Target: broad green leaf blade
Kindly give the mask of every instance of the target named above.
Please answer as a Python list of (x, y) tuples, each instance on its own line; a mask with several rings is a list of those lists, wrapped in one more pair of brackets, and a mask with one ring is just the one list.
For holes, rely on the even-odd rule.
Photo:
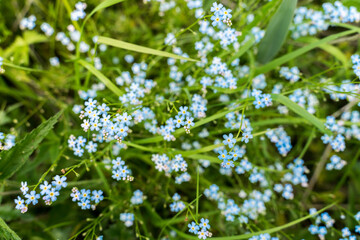
[(330, 131), (326, 129), (324, 123), (316, 117), (300, 106), (296, 103), (292, 101), (287, 97), (280, 94), (272, 94), (272, 99), (275, 101), (284, 105), (297, 114), (303, 118), (316, 127), (322, 132), (329, 135), (333, 135)]
[[(349, 60), (341, 50), (329, 44), (323, 43), (325, 44), (323, 44), (319, 46), (318, 47), (334, 56), (336, 58), (340, 61), (341, 61), (345, 69), (347, 69), (349, 66)], [(303, 38), (298, 39), (298, 41), (306, 43), (314, 43), (320, 40), (314, 37), (305, 37)]]
[(300, 56), (309, 51), (320, 46), (325, 43), (327, 43), (334, 40), (342, 37), (348, 35), (358, 32), (358, 30), (354, 29), (355, 30), (350, 30), (346, 31), (336, 34), (331, 35), (316, 42), (310, 44), (297, 50), (283, 56), (275, 59), (265, 65), (258, 68), (255, 75), (260, 75), (258, 74), (266, 73), (275, 68), (295, 58)]
[(259, 52), (257, 58), (258, 61), (262, 63), (266, 63), (275, 57), (275, 56), (279, 51), (285, 40), (291, 23), (294, 15), (295, 7), (296, 9), (297, 0), (283, 0), (278, 9), (272, 17), (266, 30), (266, 33), (259, 46)]
[(134, 44), (114, 39), (101, 36), (100, 35), (97, 42), (111, 46), (128, 50), (142, 53), (155, 55), (165, 57), (183, 60), (192, 61), (197, 62), (198, 60), (193, 59), (184, 57), (174, 54), (162, 51), (149, 48)]
[(94, 67), (94, 66), (87, 62), (81, 59), (77, 61), (78, 62), (98, 78), (101, 82), (105, 84), (105, 86), (118, 96), (121, 96), (123, 93), (119, 88), (104, 75)]
[(93, 15), (97, 12), (101, 10), (116, 4), (125, 1), (123, 0), (107, 0), (103, 2), (102, 2), (94, 8), (92, 12), (88, 15), (87, 16), (84, 21), (85, 22)]
[(21, 240), (21, 238), (11, 229), (8, 226), (1, 217), (0, 219), (0, 235), (1, 239), (12, 240)]
[(21, 141), (17, 143), (14, 147), (7, 151), (2, 151), (0, 154), (0, 180), (8, 179), (14, 174), (25, 164), (29, 157), (36, 149), (40, 143), (48, 134), (53, 127), (57, 122), (59, 118), (63, 111), (60, 111), (54, 116), (50, 118), (24, 137)]

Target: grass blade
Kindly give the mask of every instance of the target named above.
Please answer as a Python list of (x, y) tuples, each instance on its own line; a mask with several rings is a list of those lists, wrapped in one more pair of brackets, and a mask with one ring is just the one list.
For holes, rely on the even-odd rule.
[(355, 30), (350, 30), (329, 36), (318, 41), (310, 44), (297, 50), (283, 56), (275, 59), (267, 64), (260, 67), (256, 70), (256, 75), (257, 75), (268, 72), (273, 69), (295, 58), (300, 56), (309, 51), (320, 46), (325, 43), (327, 43), (334, 40), (344, 36), (352, 34), (357, 32), (357, 30), (353, 29)]
[(330, 131), (326, 129), (323, 122), (303, 108), (296, 103), (292, 101), (287, 97), (280, 94), (272, 94), (272, 99), (275, 101), (284, 105), (297, 114), (319, 129), (322, 132), (329, 135), (333, 135)]
[(100, 35), (97, 42), (100, 43), (111, 46), (119, 48), (137, 52), (154, 55), (171, 58), (196, 62), (199, 61), (194, 59), (184, 57), (174, 54), (158, 50), (153, 49), (130, 43), (119, 40), (114, 39), (101, 36)]
[(118, 96), (121, 96), (123, 93), (119, 88), (104, 75), (92, 65), (89, 63), (81, 59), (77, 61), (89, 71), (97, 77), (101, 82), (105, 84), (106, 87)]
[(88, 15), (87, 16), (84, 21), (84, 23), (89, 19), (90, 19), (92, 15), (93, 15), (97, 12), (101, 10), (116, 4), (125, 1), (123, 0), (107, 0), (103, 2), (102, 2), (94, 8), (92, 12)]
[(42, 140), (46, 137), (58, 120), (63, 111), (60, 111), (54, 116), (50, 118), (24, 137), (24, 139), (17, 143), (14, 147), (7, 151), (2, 151), (0, 154), (0, 180), (8, 179), (14, 174), (25, 164), (29, 157), (37, 148)]
[(8, 226), (1, 217), (0, 220), (0, 233), (1, 239), (6, 239), (17, 240), (21, 240), (21, 238), (11, 229)]
[[(348, 59), (343, 52), (336, 47), (333, 46), (325, 43), (319, 46), (318, 47), (332, 55), (340, 61), (343, 65), (346, 70), (349, 66), (349, 61)], [(306, 43), (313, 43), (318, 41), (320, 40), (314, 37), (306, 37), (298, 39), (298, 41)]]
[(285, 40), (292, 20), (294, 15), (295, 7), (296, 9), (297, 0), (283, 0), (278, 9), (272, 17), (266, 30), (266, 33), (259, 46), (259, 53), (257, 57), (257, 60), (262, 63), (265, 63), (271, 60), (279, 51)]

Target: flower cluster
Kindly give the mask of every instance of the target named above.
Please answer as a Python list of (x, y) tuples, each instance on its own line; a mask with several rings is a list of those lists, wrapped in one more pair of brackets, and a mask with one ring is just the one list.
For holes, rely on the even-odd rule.
[(286, 185), (279, 184), (275, 184), (274, 187), (274, 191), (279, 192), (277, 193), (282, 193), (282, 196), (286, 199), (290, 200), (294, 198), (293, 189), (293, 188), (291, 184), (284, 184)]
[(262, 91), (260, 90), (254, 89), (251, 94), (254, 98), (255, 96), (255, 101), (253, 103), (256, 109), (263, 108), (266, 106), (268, 106), (267, 107), (272, 105), (272, 99), (270, 94), (262, 94)]
[(21, 186), (22, 185), (20, 189), (26, 200), (22, 199), (19, 195), (15, 200), (14, 198), (14, 201), (16, 205), (15, 209), (21, 210), (21, 213), (25, 213), (28, 209), (28, 205), (32, 204), (35, 205), (38, 203), (38, 198), (39, 200), (41, 195), (43, 197), (42, 198), (45, 202), (46, 205), (50, 205), (57, 200), (57, 197), (61, 194), (59, 193), (61, 189), (66, 187), (67, 185), (67, 181), (66, 183), (67, 178), (64, 176), (60, 177), (59, 175), (56, 175), (51, 183), (49, 183), (45, 181), (41, 184), (40, 185), (40, 190), (41, 188), (40, 194), (36, 192), (36, 188), (38, 185), (31, 191), (29, 193), (29, 187), (27, 186), (27, 182), (21, 182)]
[(57, 57), (53, 57), (49, 59), (50, 65), (56, 67), (58, 67), (60, 64), (59, 58)]
[[(311, 214), (315, 215), (313, 218), (315, 221), (315, 223), (309, 226), (308, 231), (313, 235), (318, 235), (320, 239), (325, 239), (325, 237), (331, 230), (334, 227), (335, 221), (330, 215), (328, 212), (324, 212), (319, 215), (316, 215), (315, 216), (317, 210), (314, 208), (309, 209), (310, 214)], [(347, 239), (352, 240), (356, 240), (357, 238), (355, 234), (351, 232), (350, 228), (349, 227), (346, 227), (342, 228), (340, 233), (342, 238), (338, 238), (343, 240)], [(360, 220), (360, 212), (358, 212), (354, 217), (357, 222), (358, 225), (355, 226), (354, 232), (360, 234), (360, 226), (358, 223)], [(345, 220), (346, 216), (342, 214), (340, 219)]]
[(210, 227), (209, 220), (207, 219), (201, 218), (200, 223), (198, 224), (195, 222), (194, 221), (188, 224), (189, 232), (199, 236), (197, 237), (200, 239), (207, 239), (207, 238), (212, 236), (212, 234), (213, 233), (209, 232)]
[(117, 157), (117, 158), (112, 160), (112, 178), (118, 181), (123, 180), (133, 181), (133, 177), (131, 175), (131, 171), (125, 163), (121, 158), (122, 157)]
[[(228, 199), (226, 200), (223, 193), (219, 191), (219, 187), (213, 183), (209, 188), (205, 189), (204, 194), (208, 199), (214, 200), (218, 202), (218, 207), (221, 211), (222, 215), (225, 215), (226, 221), (230, 221), (232, 222), (236, 220), (235, 216), (238, 216), (237, 220), (241, 223), (248, 223), (249, 219), (256, 220), (259, 215), (265, 214), (266, 210), (265, 203), (270, 201), (272, 195), (272, 191), (268, 189), (263, 193), (255, 190), (250, 193), (248, 199), (245, 199), (242, 206), (238, 206), (233, 199)], [(238, 195), (242, 198), (246, 198), (247, 194), (243, 191)]]
[(351, 57), (352, 60), (354, 73), (360, 78), (360, 56), (357, 54), (353, 55)]
[(156, 164), (155, 168), (160, 172), (164, 171), (167, 176), (170, 176), (171, 173), (180, 171), (182, 172), (186, 172), (187, 170), (188, 165), (186, 161), (184, 159), (181, 154), (177, 154), (173, 159), (171, 159), (165, 154), (159, 155), (161, 154), (153, 154), (151, 160)]
[(295, 39), (304, 36), (310, 35), (314, 35), (318, 32), (327, 30), (329, 26), (333, 23), (339, 23), (360, 22), (360, 14), (355, 7), (347, 7), (343, 5), (340, 1), (336, 1), (333, 3), (328, 2), (323, 4), (323, 11), (317, 11), (313, 9), (309, 9), (303, 6), (296, 9), (294, 19), (294, 25), (291, 26), (292, 36)]
[(2, 132), (0, 132), (0, 150), (8, 150), (15, 146), (15, 135), (11, 134), (6, 134), (6, 135)]
[(84, 19), (86, 15), (85, 11), (83, 10), (85, 10), (87, 6), (86, 3), (80, 2), (79, 2), (75, 4), (75, 10), (71, 12), (71, 20), (76, 21), (78, 21), (80, 19)]
[(43, 32), (44, 32), (47, 37), (48, 35), (48, 37), (53, 35), (54, 31), (54, 30), (51, 26), (51, 25), (45, 22), (43, 23), (42, 23), (40, 27)]
[(259, 74), (261, 75), (258, 75), (252, 79), (252, 86), (255, 90), (258, 89), (263, 89), (267, 86), (266, 79), (265, 75), (263, 74)]
[[(210, 10), (215, 14), (211, 18), (212, 23), (211, 24), (207, 21), (200, 21), (200, 32), (209, 36), (215, 40), (220, 40), (220, 45), (225, 48), (231, 44), (236, 45), (238, 44), (237, 37), (241, 35), (241, 33), (230, 27), (232, 25), (231, 18), (232, 17), (231, 13), (232, 9), (227, 9), (220, 3), (214, 2)], [(196, 17), (202, 17), (204, 10), (200, 8), (196, 10)], [(208, 48), (201, 52), (205, 53), (208, 50), (212, 49), (213, 45), (209, 44), (208, 40), (206, 40)], [(216, 30), (212, 27), (217, 27), (221, 31), (216, 32)], [(199, 48), (199, 44), (198, 46), (195, 48)]]
[(184, 182), (189, 182), (191, 179), (191, 175), (189, 173), (185, 172), (181, 174), (180, 175), (175, 177), (175, 183), (178, 184), (182, 184)]
[[(234, 165), (234, 161), (237, 161), (238, 159), (243, 157), (245, 153), (245, 149), (238, 146), (234, 145), (236, 143), (236, 139), (234, 139), (232, 134), (228, 134), (230, 135), (223, 135), (224, 139), (223, 141), (224, 145), (228, 145), (230, 149), (231, 148), (229, 152), (225, 149), (216, 149), (214, 150), (218, 153), (218, 157), (221, 161), (222, 159), (221, 167), (226, 168), (232, 168), (236, 165)], [(252, 137), (251, 132), (246, 130), (243, 134), (242, 141), (248, 142)]]
[(310, 93), (310, 91), (308, 90), (296, 89), (293, 94), (289, 95), (289, 99), (296, 103), (307, 110), (309, 113), (314, 114), (316, 111), (315, 107), (319, 104), (319, 102), (315, 95)]
[(330, 159), (330, 163), (327, 163), (326, 166), (326, 170), (341, 170), (347, 163), (346, 161), (341, 159), (339, 156), (335, 155), (333, 155)]
[[(126, 93), (120, 96), (119, 99), (124, 106), (135, 106), (143, 104), (142, 99), (146, 94), (150, 93), (152, 88), (156, 86), (156, 82), (150, 79), (146, 79), (146, 72), (148, 65), (144, 62), (140, 63), (133, 63), (131, 69), (132, 69), (133, 77), (131, 76), (130, 72), (126, 71), (122, 72), (120, 76), (115, 79), (118, 86), (126, 86), (125, 89)], [(137, 120), (135, 121), (140, 122), (144, 120), (153, 118), (150, 111), (148, 116), (143, 116)], [(144, 119), (142, 118), (147, 117)]]
[(177, 193), (175, 193), (172, 198), (174, 202), (170, 204), (170, 210), (173, 212), (177, 212), (181, 211), (186, 207), (184, 202), (179, 200), (181, 199), (181, 198), (179, 194)]
[(221, 61), (222, 60), (218, 57), (214, 57), (209, 67), (205, 69), (205, 73), (212, 77), (215, 77), (215, 80), (214, 80), (207, 76), (202, 77), (200, 81), (200, 82), (203, 87), (203, 91), (205, 91), (205, 88), (209, 86), (219, 87), (221, 88), (236, 89), (237, 87), (237, 80), (233, 75), (232, 71), (228, 68), (227, 64)]
[[(82, 210), (84, 210), (92, 208), (92, 210), (95, 210), (97, 204), (103, 200), (104, 199), (103, 195), (103, 191), (99, 190), (93, 190), (91, 193), (91, 190), (87, 189), (81, 189), (80, 191), (76, 188), (75, 187), (72, 189), (72, 193), (69, 195), (72, 197), (72, 201), (76, 202), (77, 201), (78, 206), (81, 207)], [(91, 204), (91, 201), (93, 201), (93, 204)]]
[(132, 205), (138, 205), (142, 204), (145, 197), (146, 196), (144, 196), (142, 191), (138, 189), (139, 190), (137, 190), (133, 192), (133, 196), (131, 197), (130, 201)]
[(35, 28), (36, 24), (36, 17), (33, 15), (32, 15), (27, 18), (23, 18), (20, 22), (20, 29), (23, 30), (27, 29), (29, 30), (33, 30)]
[[(344, 151), (346, 147), (345, 143), (345, 139), (343, 135), (341, 134), (336, 135), (336, 137), (325, 134), (325, 135), (321, 137), (322, 140), (324, 144), (326, 144), (330, 143), (331, 146), (334, 151), (337, 152)], [(325, 126), (326, 128), (335, 133), (338, 133), (343, 131), (343, 128), (339, 126), (336, 122), (336, 121), (335, 117), (332, 116), (328, 116), (326, 119)]]
[(134, 214), (132, 213), (121, 213), (120, 215), (120, 219), (123, 223), (124, 221), (125, 226), (128, 227), (132, 226), (134, 221)]
[(80, 117), (83, 121), (81, 126), (85, 132), (91, 131), (93, 139), (86, 144), (87, 140), (81, 136), (76, 139), (72, 134), (68, 141), (68, 146), (73, 150), (75, 155), (81, 157), (84, 152), (84, 147), (89, 154), (96, 152), (98, 144), (95, 142), (100, 142), (107, 141), (116, 140), (120, 142), (127, 136), (129, 131), (130, 131), (129, 126), (133, 124), (131, 121), (133, 117), (126, 112), (122, 114), (117, 113), (116, 115), (112, 116), (107, 112), (111, 109), (104, 103), (102, 104), (97, 104), (97, 100), (90, 98), (85, 102), (85, 109), (80, 112)]
[(291, 83), (296, 82), (300, 79), (300, 70), (296, 66), (291, 68), (287, 67), (282, 67), (280, 70), (280, 76), (281, 76), (290, 81)]
[(290, 182), (295, 185), (301, 184), (302, 187), (307, 187), (308, 185), (308, 179), (305, 173), (309, 173), (309, 169), (305, 166), (304, 165), (304, 161), (301, 159), (297, 158), (292, 161), (294, 162), (287, 165), (287, 169), (291, 171), (286, 173), (285, 174), (282, 179), (283, 182)]
[(257, 235), (250, 238), (248, 239), (251, 240), (279, 240), (279, 238), (277, 237), (271, 237), (271, 235), (267, 233), (265, 233), (263, 234)]
[(224, 126), (227, 128), (234, 129), (240, 129), (244, 132), (251, 132), (252, 130), (250, 122), (250, 120), (245, 117), (246, 116), (242, 114), (238, 111), (234, 111), (227, 114), (226, 113), (225, 119), (226, 117), (227, 121)]
[(279, 152), (282, 156), (286, 156), (291, 149), (292, 149), (291, 140), (290, 136), (288, 136), (283, 127), (279, 127), (273, 130), (269, 128), (265, 135), (270, 139), (271, 142), (275, 143), (276, 146)]

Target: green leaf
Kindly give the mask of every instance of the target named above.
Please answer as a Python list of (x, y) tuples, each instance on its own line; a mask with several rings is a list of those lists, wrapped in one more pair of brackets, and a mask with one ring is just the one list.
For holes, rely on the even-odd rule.
[(273, 100), (282, 104), (289, 108), (289, 109), (297, 114), (319, 129), (322, 132), (329, 135), (333, 135), (330, 131), (326, 129), (324, 123), (316, 117), (300, 106), (296, 103), (292, 101), (287, 97), (280, 94), (272, 94), (272, 98)]
[(277, 67), (278, 66), (283, 64), (297, 57), (302, 55), (307, 52), (322, 45), (322, 44), (327, 43), (334, 40), (344, 36), (352, 34), (357, 32), (358, 30), (354, 29), (331, 35), (316, 42), (310, 44), (297, 50), (283, 56), (275, 59), (263, 66), (258, 68), (256, 71), (256, 75), (262, 74), (267, 72)]
[(356, 7), (359, 12), (360, 10), (360, 1), (358, 0), (343, 0), (342, 3), (343, 5), (347, 7), (352, 7), (350, 6)]
[(123, 0), (107, 0), (103, 2), (102, 2), (94, 8), (92, 12), (88, 15), (87, 16), (84, 21), (84, 23), (93, 15), (97, 12), (101, 10), (116, 4), (125, 1)]
[(44, 139), (51, 130), (58, 120), (63, 111), (60, 111), (54, 116), (50, 118), (24, 137), (21, 141), (17, 143), (14, 147), (7, 151), (2, 151), (0, 154), (0, 180), (8, 179), (14, 174), (25, 164), (29, 157), (35, 150), (39, 146), (40, 142)]
[(174, 54), (158, 50), (153, 49), (130, 43), (119, 40), (114, 39), (101, 36), (100, 36), (96, 42), (119, 48), (128, 50), (142, 53), (155, 55), (165, 57), (183, 60), (192, 61), (197, 62), (198, 60), (193, 59), (184, 57)]
[(78, 62), (98, 78), (101, 82), (105, 84), (105, 86), (118, 96), (121, 96), (123, 93), (119, 88), (104, 75), (94, 67), (94, 66), (87, 62), (81, 59), (77, 61)]
[[(319, 45), (318, 47), (334, 56), (336, 58), (340, 61), (341, 61), (344, 66), (344, 67), (346, 70), (349, 66), (349, 60), (341, 50), (329, 44), (324, 43), (324, 44)], [(303, 38), (298, 39), (298, 41), (306, 43), (314, 43), (320, 40), (314, 37), (305, 37)]]
[(9, 122), (11, 122), (11, 121), (10, 117), (7, 116), (5, 111), (0, 110), (0, 126), (1, 126)]
[(4, 219), (0, 218), (0, 233), (1, 239), (12, 240), (21, 240), (21, 238), (11, 229), (8, 226), (3, 220)]
[(20, 66), (13, 64), (9, 62), (3, 62), (3, 65), (7, 67), (16, 69), (25, 71), (34, 72), (47, 72), (45, 71), (40, 69), (36, 69)]
[(45, 42), (49, 41), (49, 38), (43, 34), (40, 34), (35, 31), (25, 31), (23, 35), (24, 41), (29, 45), (39, 43)]
[(291, 23), (294, 15), (295, 7), (296, 9), (297, 0), (283, 0), (278, 9), (272, 17), (266, 30), (266, 33), (259, 46), (259, 52), (257, 58), (258, 62), (265, 63), (271, 60), (279, 51), (285, 40)]

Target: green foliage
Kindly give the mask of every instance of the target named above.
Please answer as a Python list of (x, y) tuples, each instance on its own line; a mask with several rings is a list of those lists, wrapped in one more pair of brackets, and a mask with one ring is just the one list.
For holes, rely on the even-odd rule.
[(196, 62), (197, 60), (180, 56), (175, 54), (170, 53), (145, 47), (138, 45), (118, 40), (100, 36), (98, 39), (98, 43), (100, 43), (119, 48), (137, 52), (165, 57), (183, 60), (192, 61)]
[(284, 105), (297, 114), (306, 120), (311, 124), (312, 124), (316, 127), (323, 133), (330, 135), (332, 135), (331, 131), (325, 128), (324, 123), (320, 121), (320, 120), (303, 108), (289, 99), (289, 98), (280, 94), (272, 94), (272, 96), (273, 100), (280, 103)]
[(123, 93), (119, 88), (104, 75), (92, 65), (89, 63), (81, 59), (77, 61), (89, 71), (97, 77), (100, 81), (106, 85), (106, 87), (118, 96), (122, 95)]
[(0, 218), (0, 239), (9, 240), (21, 240), (21, 238), (11, 229), (8, 226), (3, 220), (4, 219)]
[(114, 5), (121, 2), (126, 1), (124, 0), (106, 0), (102, 2), (95, 7), (90, 14), (88, 14), (84, 20), (84, 25), (91, 17), (92, 16), (99, 11), (100, 11), (104, 9)]
[(268, 63), (256, 69), (256, 74), (260, 74), (265, 73), (271, 70), (300, 56), (312, 50), (313, 49), (323, 45), (324, 44), (339, 38), (356, 33), (359, 30), (353, 29), (355, 30), (350, 30), (331, 35), (320, 40), (312, 43), (304, 47), (298, 49), (280, 57), (275, 59)]
[(264, 37), (261, 42), (259, 46), (259, 53), (257, 57), (257, 60), (262, 63), (266, 63), (272, 59), (279, 51), (281, 47), (285, 41), (290, 25), (293, 19), (295, 8), (296, 8), (297, 0), (283, 0), (278, 9), (274, 15), (271, 19), (268, 26)]
[(46, 137), (53, 127), (57, 122), (63, 111), (60, 111), (54, 116), (50, 118), (24, 137), (18, 144), (14, 147), (8, 151), (2, 151), (0, 154), (0, 180), (4, 180), (9, 178), (15, 174), (26, 162), (31, 154), (37, 149), (42, 140)]
[[(274, 0), (216, 1), (233, 10), (232, 28), (242, 33), (238, 37), (239, 46), (223, 48), (219, 40), (199, 33), (199, 21), (210, 21), (211, 14), (195, 19), (194, 10), (188, 10), (188, 1), (175, 1), (178, 6), (163, 15), (159, 13), (159, 2), (112, 0), (87, 0), (86, 19), (71, 21), (69, 17), (77, 0), (37, 1), (14, 0), (1, 5), (0, 27), (1, 43), (0, 56), (4, 58), (5, 73), (0, 76), (0, 131), (17, 134), (16, 147), (0, 153), (0, 238), (41, 240), (94, 239), (101, 234), (106, 240), (129, 239), (199, 239), (194, 235), (188, 235), (187, 224), (195, 219), (209, 218), (214, 240), (246, 239), (264, 233), (272, 233), (282, 239), (313, 239), (307, 228), (314, 220), (307, 210), (314, 204), (320, 209), (316, 214), (325, 211), (346, 213), (349, 227), (353, 224), (351, 218), (359, 202), (356, 198), (360, 191), (359, 175), (360, 171), (358, 146), (354, 139), (347, 142), (346, 151), (339, 153), (349, 162), (344, 172), (323, 172), (316, 183), (316, 187), (305, 200), (301, 200), (304, 188), (294, 185), (295, 198), (288, 202), (275, 192), (266, 204), (267, 212), (248, 224), (226, 221), (216, 203), (202, 195), (204, 189), (215, 183), (219, 186), (225, 199), (233, 199), (240, 204), (239, 191), (243, 189), (247, 193), (266, 190), (260, 183), (250, 184), (248, 174), (218, 175), (221, 162), (214, 150), (225, 145), (220, 140), (224, 134), (233, 133), (241, 147), (241, 130), (224, 127), (226, 115), (234, 112), (245, 115), (250, 120), (254, 138), (246, 145), (246, 156), (256, 169), (263, 174), (271, 186), (290, 170), (273, 167), (278, 163), (284, 167), (297, 157), (304, 159), (309, 179), (319, 162), (324, 146), (319, 138), (323, 134), (333, 134), (324, 127), (326, 117), (340, 108), (346, 100), (332, 101), (323, 89), (339, 86), (344, 78), (358, 84), (352, 73), (350, 57), (359, 46), (353, 35), (360, 32), (356, 25), (336, 23), (329, 30), (310, 37), (286, 38), (297, 0)], [(125, 86), (117, 85), (114, 79), (126, 71), (131, 72), (132, 64), (123, 60), (126, 54), (132, 54), (135, 63), (148, 63), (147, 77), (157, 83), (151, 93), (143, 98), (143, 105), (154, 111), (159, 127), (175, 115), (179, 107), (191, 104), (193, 94), (203, 94), (208, 101), (206, 117), (196, 119), (188, 134), (182, 127), (173, 132), (176, 142), (165, 141), (163, 137), (143, 129), (143, 123), (131, 126), (131, 132), (121, 143), (125, 148), (115, 155), (116, 141), (98, 142), (98, 151), (78, 157), (66, 146), (69, 135), (84, 136), (89, 143), (94, 136), (92, 131), (84, 132), (80, 127), (82, 119), (71, 111), (72, 106), (83, 103), (78, 94), (79, 90), (87, 91), (96, 84), (103, 83), (106, 89), (97, 91), (96, 101), (108, 104), (110, 116), (135, 110), (139, 107), (126, 106), (117, 99), (126, 92)], [(19, 190), (20, 182), (27, 181), (31, 189), (44, 180), (48, 181), (55, 175), (62, 175), (65, 170), (68, 185), (51, 207), (41, 202), (36, 206), (30, 206), (26, 215), (15, 209), (13, 198), (21, 194)], [(231, 70), (249, 65), (249, 73), (236, 75), (237, 85), (232, 89), (210, 86), (203, 90), (200, 82), (213, 57), (219, 57)], [(174, 176), (166, 177), (157, 171), (151, 158), (153, 153), (172, 155), (181, 154), (188, 164), (191, 183), (174, 184)], [(267, 85), (262, 93), (270, 93), (275, 84), (281, 83), (284, 87), (281, 94), (272, 94), (273, 107), (256, 109), (251, 105), (255, 98), (243, 94), (246, 89), (251, 90), (254, 77), (265, 73)], [(82, 211), (69, 197), (72, 187), (103, 190), (105, 198), (94, 210)], [(55, 32), (66, 32), (71, 23), (81, 36), (74, 51), (68, 51), (54, 36), (46, 37), (38, 27), (45, 21), (55, 28)], [(280, 125), (291, 138), (292, 149), (287, 156), (280, 155), (273, 143), (263, 136)], [(314, 115), (288, 98), (297, 89), (307, 90), (317, 96), (320, 103)], [(136, 177), (133, 181), (116, 182), (113, 178), (108, 161), (119, 156), (123, 159)], [(171, 68), (165, 57), (188, 61), (176, 65), (183, 76), (180, 82), (182, 90), (178, 93), (168, 93)], [(23, 32), (12, 26), (13, 22), (34, 13), (38, 18), (36, 30)], [(278, 76), (281, 66), (298, 66), (301, 72), (299, 81), (292, 84)], [(199, 59), (205, 57), (194, 50), (194, 43), (205, 38), (214, 44), (213, 49), (206, 54), (207, 62), (199, 68)], [(187, 207), (176, 214), (170, 211), (171, 197), (178, 191)], [(146, 197), (142, 206), (132, 206), (129, 201), (135, 189), (141, 189)], [(119, 219), (119, 213), (130, 212), (135, 214), (134, 226), (127, 228)], [(265, 37), (259, 44), (251, 32), (254, 26), (267, 30)], [(176, 42), (173, 46), (164, 46), (164, 39), (169, 32), (175, 34)], [(298, 1), (302, 5), (319, 10), (322, 6), (314, 1)], [(60, 59), (60, 67), (49, 66), (49, 59), (56, 56)], [(177, 47), (193, 58), (187, 58), (170, 52)], [(91, 46), (86, 54), (79, 51), (82, 40)], [(209, 14), (213, 0), (204, 0), (203, 9)], [(67, 107), (60, 120), (61, 112), (46, 121), (48, 114)], [(96, 69), (92, 61), (95, 57), (99, 58), (103, 66), (101, 70)], [(290, 114), (279, 114), (277, 106), (286, 106)], [(188, 86), (184, 79), (188, 76), (194, 77), (194, 85)], [(344, 121), (344, 127), (360, 126), (360, 123)], [(198, 135), (204, 128), (210, 133), (204, 139)], [(359, 5), (358, 1), (344, 0), (345, 5)], [(210, 168), (202, 168), (203, 161), (208, 159)], [(96, 44), (92, 42), (93, 36), (100, 36)], [(247, 18), (251, 13), (255, 17), (250, 23)], [(186, 150), (182, 143), (195, 146)], [(103, 44), (109, 46), (106, 51), (100, 50)], [(24, 10), (14, 8), (15, 2)], [(234, 162), (235, 168), (240, 165), (239, 160)], [(339, 234), (333, 228), (329, 234)], [(238, 59), (238, 66), (230, 65)], [(157, 96), (165, 96), (162, 103)], [(177, 236), (172, 238), (173, 230), (177, 232)], [(226, 94), (228, 99), (218, 100)], [(334, 204), (336, 198), (342, 203)]]

